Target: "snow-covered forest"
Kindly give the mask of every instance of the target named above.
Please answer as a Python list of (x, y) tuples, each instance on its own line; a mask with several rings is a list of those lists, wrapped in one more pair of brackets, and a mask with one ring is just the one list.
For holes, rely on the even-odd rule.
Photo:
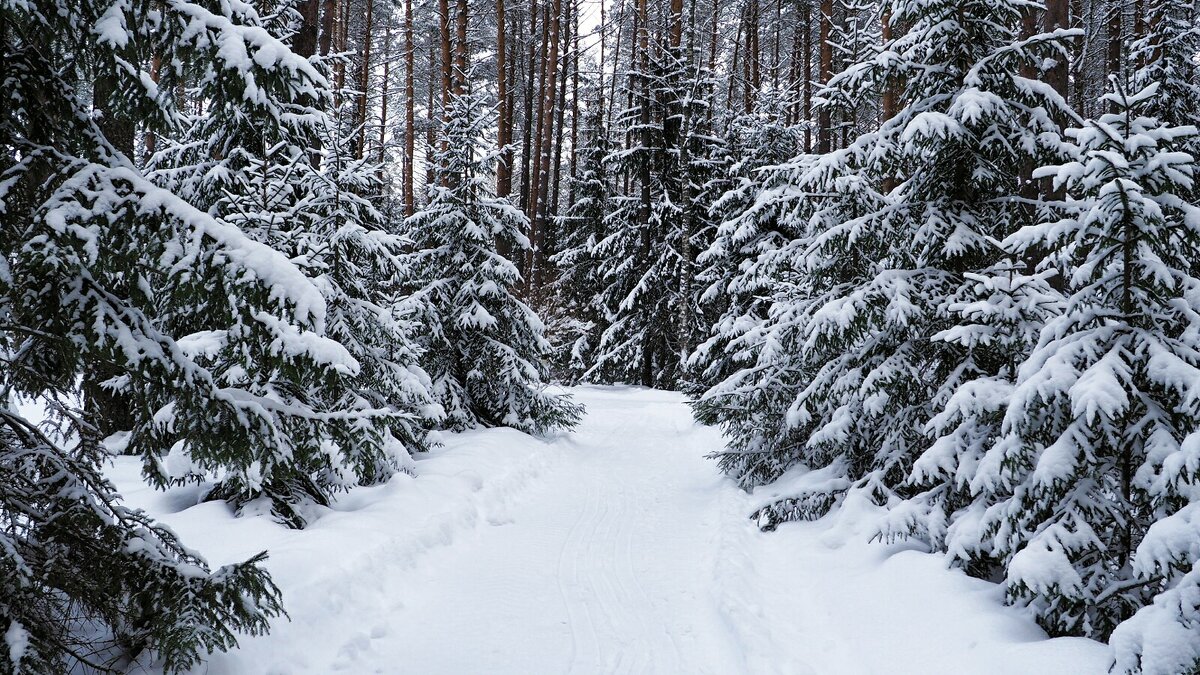
[[(514, 646), (494, 638), (404, 646), (426, 624), (397, 608), (452, 604), (447, 597), (346, 590), (355, 574), (425, 578), (417, 550), (489, 543), (547, 563), (474, 568), (465, 549), (440, 561), (459, 587), (499, 569), (557, 580), (576, 672), (734, 673), (1013, 672), (1200, 673), (1200, 190), (1193, 175), (1200, 150), (1200, 4), (1185, 0), (0, 0), (0, 673), (328, 672), (314, 661), (278, 666), (255, 639), (320, 650), (312, 636), (344, 636), (337, 667), (357, 672), (560, 672), (561, 665), (460, 660), (495, 642), (492, 659)], [(948, 661), (911, 660), (809, 649), (805, 634), (893, 650), (903, 640), (839, 613), (833, 629), (808, 615), (816, 602), (866, 607), (862, 587), (891, 613), (876, 621), (950, 631), (968, 650), (924, 640)], [(837, 577), (837, 568), (888, 551), (871, 584)], [(603, 653), (636, 625), (644, 643), (615, 659)], [(515, 495), (544, 474), (541, 516)], [(391, 634), (397, 642), (369, 670), (362, 654)], [(379, 622), (367, 638), (343, 633), (366, 612)], [(340, 551), (359, 562), (316, 582)], [(490, 625), (534, 626), (537, 620), (498, 612)], [(667, 574), (690, 559), (713, 575)], [(969, 591), (991, 599), (978, 607), (954, 595)], [(705, 641), (703, 630), (726, 631), (729, 642)], [(712, 608), (693, 597), (711, 585)], [(824, 582), (799, 587), (800, 571)]]

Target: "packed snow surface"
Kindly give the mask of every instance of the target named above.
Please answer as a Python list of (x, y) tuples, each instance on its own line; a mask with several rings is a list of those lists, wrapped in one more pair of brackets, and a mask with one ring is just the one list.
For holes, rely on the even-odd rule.
[(223, 503), (196, 504), (197, 487), (157, 493), (140, 484), (136, 459), (119, 458), (112, 474), (128, 499), (161, 518), (216, 566), (270, 550), (269, 568), (281, 588), (291, 620), (279, 619), (265, 638), (242, 637), (239, 650), (213, 656), (200, 673), (262, 675), (317, 673), (510, 674), (623, 673), (853, 675), (939, 674), (1090, 675), (1106, 672), (1110, 657), (1104, 645), (1085, 639), (1049, 639), (1017, 609), (1003, 607), (1000, 587), (947, 568), (941, 559), (901, 545), (869, 543), (878, 514), (870, 504), (853, 503), (822, 522), (786, 524), (773, 533), (761, 533), (747, 516), (762, 495), (746, 495), (725, 479), (705, 456), (723, 445), (718, 430), (695, 425), (682, 395), (645, 389), (585, 387), (572, 390), (589, 412), (577, 431), (544, 441), (502, 428), (450, 435), (443, 447), (416, 461), (416, 477), (400, 476), (387, 485), (355, 490), (304, 531), (289, 531), (264, 516), (235, 518)]

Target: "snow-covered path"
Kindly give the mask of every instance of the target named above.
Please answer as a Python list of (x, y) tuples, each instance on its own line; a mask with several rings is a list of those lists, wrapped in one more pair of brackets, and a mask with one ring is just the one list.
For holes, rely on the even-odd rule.
[(788, 524), (771, 534), (761, 534), (747, 518), (754, 497), (735, 489), (704, 456), (722, 446), (718, 431), (694, 425), (682, 395), (642, 389), (585, 387), (574, 390), (589, 412), (579, 430), (546, 443), (506, 429), (452, 435), (444, 447), (418, 462), (418, 477), (354, 492), (303, 532), (288, 531), (263, 518), (233, 518), (222, 504), (196, 504), (187, 490), (158, 494), (137, 485), (135, 463), (119, 460), (113, 474), (132, 502), (147, 506), (218, 565), (269, 548), (269, 567), (284, 593), (291, 621), (277, 621), (268, 637), (242, 639), (238, 651), (216, 655), (200, 672), (212, 675), (297, 675), (304, 673), (520, 674), (612, 673), (834, 675), (1104, 673), (1108, 657), (1102, 645), (1086, 640), (1050, 640), (1014, 610), (1001, 607), (999, 587), (947, 570), (937, 557), (870, 542), (870, 506), (857, 505), (821, 522)]
[(592, 390), (585, 398), (591, 412), (563, 450), (569, 454), (549, 477), (510, 510), (506, 519), (454, 550), (440, 551), (409, 580), (423, 589), (453, 589), (453, 594), (417, 591), (393, 624), (400, 639), (395, 655), (412, 663), (412, 672), (567, 673), (734, 673), (744, 671), (735, 634), (724, 620), (714, 596), (724, 503), (712, 497), (725, 488), (702, 452), (714, 445), (713, 431), (695, 427), (676, 395), (648, 392), (637, 396)]

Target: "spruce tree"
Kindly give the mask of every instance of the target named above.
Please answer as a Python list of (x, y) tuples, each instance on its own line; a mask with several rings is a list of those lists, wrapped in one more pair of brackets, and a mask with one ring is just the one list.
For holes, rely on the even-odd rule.
[(601, 91), (597, 88), (598, 97), (590, 106), (584, 144), (579, 151), (579, 176), (572, 179), (571, 190), (573, 197), (565, 212), (556, 222), (559, 251), (550, 259), (558, 270), (552, 294), (556, 316), (552, 338), (555, 344), (554, 367), (568, 381), (578, 381), (591, 366), (600, 337), (606, 327), (604, 313), (597, 297), (602, 281), (594, 251), (597, 243), (605, 238), (604, 219), (611, 189), (603, 161), (612, 152), (609, 134), (603, 123), (604, 105)]
[[(726, 189), (731, 159), (728, 140), (722, 132), (720, 119), (712, 100), (718, 88), (717, 76), (707, 67), (693, 45), (691, 60), (685, 64), (682, 91), (678, 96), (683, 113), (680, 194), (677, 199), (682, 206), (683, 228), (680, 245), (681, 265), (679, 283), (682, 301), (678, 308), (682, 370), (679, 387), (694, 392), (701, 377), (690, 359), (698, 345), (706, 340), (717, 314), (714, 304), (705, 301), (706, 281), (701, 255), (712, 246), (721, 223), (719, 212), (713, 208)], [(693, 4), (692, 27), (689, 32), (689, 41), (695, 42), (695, 8)]]
[[(1005, 242), (1020, 252), (1045, 251), (1041, 267), (1062, 269), (1068, 286), (1065, 308), (1046, 323), (1035, 349), (1018, 367), (999, 437), (981, 460), (975, 483), (993, 501), (973, 525), (1005, 564), (1009, 599), (1029, 607), (1050, 634), (1110, 635), (1115, 626), (1163, 591), (1183, 601), (1172, 610), (1168, 595), (1153, 605), (1195, 634), (1200, 615), (1185, 597), (1196, 593), (1193, 550), (1178, 539), (1190, 522), (1197, 478), (1194, 438), (1200, 427), (1200, 407), (1190, 385), (1199, 377), (1200, 282), (1191, 271), (1200, 246), (1200, 210), (1179, 196), (1193, 189), (1193, 157), (1176, 149), (1187, 145), (1197, 129), (1166, 125), (1145, 112), (1156, 108), (1157, 84), (1130, 95), (1117, 86), (1104, 100), (1114, 111), (1069, 132), (1073, 161), (1041, 171), (1068, 192), (1063, 218), (1022, 229)], [(1122, 663), (1135, 664), (1142, 640), (1153, 657), (1154, 635), (1143, 635), (1126, 643)], [(1147, 666), (1148, 672), (1179, 672), (1196, 666), (1194, 652), (1190, 662)]]
[[(860, 490), (883, 504), (909, 496), (903, 481), (931, 441), (925, 428), (957, 388), (972, 379), (994, 374), (1008, 356), (989, 349), (976, 350), (951, 338), (966, 319), (958, 309), (977, 289), (977, 278), (1005, 274), (1013, 261), (995, 242), (1020, 225), (1021, 167), (1051, 151), (1059, 120), (1070, 114), (1062, 100), (1020, 76), (1021, 68), (1060, 46), (1053, 35), (1017, 41), (1023, 3), (896, 2), (890, 17), (904, 33), (834, 78), (822, 96), (822, 106), (865, 106), (893, 87), (909, 105), (843, 148), (813, 159), (782, 186), (800, 236), (787, 245), (792, 260), (776, 255), (767, 325), (758, 329), (756, 364), (719, 385), (697, 405), (727, 425), (732, 442), (721, 463), (750, 485), (775, 479), (792, 466), (821, 470), (764, 514), (765, 521), (819, 515), (849, 489)], [(734, 405), (722, 413), (720, 399), (751, 388), (755, 398), (787, 403), (773, 414), (776, 425), (762, 426), (759, 413)], [(836, 115), (855, 119), (853, 109)]]
[(605, 311), (605, 327), (586, 378), (595, 381), (625, 381), (666, 388), (678, 387), (685, 377), (684, 364), (704, 328), (695, 292), (695, 256), (708, 246), (702, 237), (709, 234), (707, 204), (699, 199), (715, 164), (722, 159), (721, 144), (711, 135), (708, 107), (701, 94), (714, 88), (712, 72), (701, 65), (697, 53), (679, 46), (655, 50), (655, 56), (644, 55), (639, 69), (629, 72), (626, 94), (632, 104), (617, 121), (629, 128), (629, 147), (614, 149), (605, 162), (615, 172), (626, 176), (625, 188), (611, 195), (605, 222), (606, 236), (592, 248), (602, 282), (598, 297)]
[[(152, 160), (152, 178), (290, 259), (322, 295), (325, 315), (301, 339), (307, 348), (282, 350), (271, 340), (247, 343), (257, 318), (231, 316), (221, 308), (207, 313), (198, 325), (165, 312), (160, 320), (177, 331), (201, 329), (184, 343), (199, 346), (194, 357), (219, 375), (291, 412), (291, 430), (283, 437), (246, 445), (231, 443), (214, 448), (179, 438), (167, 425), (151, 428), (161, 436), (150, 445), (130, 445), (145, 455), (147, 476), (158, 485), (215, 480), (205, 498), (230, 500), (239, 510), (265, 497), (277, 519), (300, 528), (320, 512), (312, 507), (328, 504), (334, 492), (361, 483), (376, 483), (409, 466), (409, 453), (425, 449), (425, 418), (438, 415), (429, 395), (429, 381), (418, 365), (411, 323), (415, 310), (400, 289), (407, 272), (401, 238), (384, 230), (383, 219), (371, 200), (380, 193), (379, 167), (355, 156), (344, 110), (329, 114), (336, 101), (322, 73), (330, 64), (316, 57), (303, 61), (314, 75), (312, 85), (245, 97), (226, 90), (209, 63), (197, 62), (198, 97), (209, 108), (181, 117), (176, 141), (167, 141)], [(200, 276), (193, 283), (208, 284), (211, 280)]]
[[(680, 244), (683, 231), (681, 205), (671, 199), (671, 192), (677, 192), (679, 176), (677, 155), (665, 152), (659, 99), (651, 86), (638, 86), (634, 106), (624, 112), (621, 121), (630, 124), (635, 145), (615, 150), (605, 162), (617, 172), (629, 174), (628, 191), (620, 191), (611, 196), (605, 223), (606, 236), (593, 248), (603, 282), (599, 295), (605, 314), (606, 327), (600, 338), (594, 362), (585, 377), (592, 381), (631, 381), (647, 386), (673, 387), (680, 373), (678, 308), (683, 299), (678, 284), (681, 262)], [(631, 83), (646, 77), (657, 83), (662, 73), (655, 68), (654, 72), (630, 74)], [(640, 121), (645, 107), (648, 121)]]
[(726, 189), (708, 204), (709, 218), (716, 223), (710, 246), (697, 257), (702, 271), (697, 277), (703, 288), (699, 300), (716, 316), (706, 338), (688, 359), (700, 392), (721, 381), (746, 365), (745, 355), (729, 344), (766, 320), (766, 311), (775, 280), (765, 267), (759, 264), (800, 234), (790, 212), (791, 197), (778, 189), (789, 184), (795, 166), (784, 166), (800, 152), (800, 129), (785, 123), (786, 99), (775, 90), (760, 93), (758, 110), (735, 117), (729, 127), (731, 157), (722, 168), (724, 173), (710, 181), (709, 192), (717, 185)]
[(495, 158), (495, 148), (485, 146), (490, 120), (483, 114), (484, 100), (480, 92), (467, 91), (453, 94), (438, 136), (439, 150), (431, 159), (435, 163), (438, 182), (428, 186), (428, 202), (405, 223), (414, 243), (412, 282), (423, 309), (418, 318), (422, 325), (423, 366), (431, 377), (434, 397), (444, 410), (443, 426), (456, 431), (477, 426), (508, 426), (530, 433), (543, 433), (558, 428), (569, 428), (579, 421), (583, 409), (567, 396), (547, 392), (545, 359), (550, 349), (540, 318), (513, 293), (521, 278), (516, 266), (496, 250), (499, 241), (518, 252), (528, 250), (527, 218), (505, 199), (494, 197), (488, 184), (488, 170)]
[[(1133, 74), (1132, 87), (1142, 88), (1155, 84), (1159, 85), (1159, 93), (1153, 100), (1153, 115), (1163, 123), (1173, 125), (1193, 125), (1200, 121), (1200, 70), (1194, 56), (1200, 52), (1200, 28), (1197, 24), (1194, 8), (1182, 3), (1153, 0), (1146, 3), (1145, 33), (1131, 44), (1129, 61), (1141, 65)], [(1190, 145), (1187, 150), (1194, 153), (1197, 149)]]
[[(0, 113), (0, 222), (8, 235), (0, 244), (0, 406), (0, 618), (7, 638), (0, 645), (0, 670), (51, 673), (156, 662), (171, 673), (191, 668), (208, 652), (233, 647), (236, 632), (260, 633), (281, 610), (278, 592), (255, 559), (214, 570), (143, 514), (124, 506), (100, 472), (108, 418), (98, 408), (71, 405), (79, 378), (105, 372), (99, 386), (121, 396), (133, 427), (127, 441), (154, 459), (176, 443), (211, 453), (256, 456), (268, 448), (297, 448), (318, 423), (308, 408), (252, 388), (230, 368), (209, 367), (209, 354), (253, 354), (277, 373), (316, 373), (328, 379), (354, 367), (344, 349), (321, 335), (328, 307), (318, 288), (288, 258), (141, 174), (129, 154), (137, 123), (161, 134), (180, 121), (174, 93), (179, 79), (201, 68), (214, 101), (250, 99), (263, 106), (320, 88), (321, 75), (267, 32), (251, 5), (179, 3), (9, 3), (0, 8), (1, 76), (6, 102)], [(59, 413), (63, 428), (52, 436), (11, 408), (17, 396), (42, 400)], [(138, 66), (154, 55), (166, 65), (158, 83)], [(248, 483), (269, 475), (267, 463), (244, 463)]]
[(320, 390), (324, 409), (372, 414), (358, 423), (330, 428), (342, 458), (334, 472), (322, 481), (332, 486), (381, 483), (397, 472), (410, 470), (411, 454), (428, 450), (427, 428), (443, 414), (432, 398), (432, 380), (419, 365), (421, 350), (418, 340), (421, 299), (408, 296), (404, 286), (412, 273), (413, 260), (406, 252), (411, 243), (385, 227), (385, 217), (374, 204), (382, 199), (381, 167), (371, 161), (353, 156), (348, 135), (339, 131), (340, 123), (327, 126), (322, 135), (323, 157), (321, 163), (299, 162), (297, 213), (302, 214), (292, 252), (325, 295), (327, 306), (326, 335), (341, 344), (359, 366), (358, 372), (341, 387), (325, 387)]

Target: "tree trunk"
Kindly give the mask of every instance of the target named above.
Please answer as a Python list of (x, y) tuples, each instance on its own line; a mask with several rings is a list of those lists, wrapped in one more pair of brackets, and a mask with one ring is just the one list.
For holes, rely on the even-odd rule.
[[(522, 129), (520, 205), (527, 215), (532, 219), (532, 210), (530, 205), (531, 187), (531, 175), (533, 171), (533, 138), (534, 92), (537, 82), (538, 69), (536, 36), (538, 23), (538, 8), (536, 0), (532, 0), (530, 6), (530, 31), (527, 37), (528, 44), (524, 90), (524, 112)], [(526, 286), (530, 280), (525, 278)]]
[(715, 73), (716, 60), (719, 41), (720, 0), (713, 0), (711, 22), (711, 31), (709, 47), (708, 66), (710, 72)]
[(374, 0), (365, 0), (366, 8), (364, 19), (365, 23), (362, 37), (361, 60), (357, 84), (357, 109), (355, 120), (358, 125), (358, 132), (356, 144), (356, 159), (363, 159), (366, 155), (366, 130), (368, 94), (370, 74), (373, 25), (373, 10)]
[(649, 149), (652, 145), (652, 134), (650, 126), (650, 112), (651, 94), (649, 72), (649, 38), (647, 0), (637, 0), (639, 26), (637, 33), (637, 44), (638, 48), (637, 61), (639, 63), (641, 96), (639, 121), (641, 126), (641, 135), (640, 144), (644, 154), (639, 162), (640, 198), (639, 222), (643, 227), (643, 231), (647, 230), (646, 225), (650, 222), (651, 212), (651, 169), (648, 154)]
[[(679, 268), (679, 286), (680, 298), (677, 319), (678, 344), (681, 363), (685, 363), (693, 347), (693, 336), (692, 287), (695, 273), (691, 239), (695, 230), (694, 222), (696, 209), (693, 204), (692, 185), (690, 178), (690, 151), (689, 136), (695, 122), (693, 118), (694, 106), (680, 104), (678, 112), (682, 118), (679, 148), (679, 164), (682, 170), (682, 182), (680, 186), (680, 203), (684, 206), (686, 215), (682, 220), (679, 238), (680, 263)], [(692, 73), (698, 71), (698, 64), (693, 64), (693, 59), (699, 55), (696, 49), (696, 0), (689, 0), (688, 43), (686, 55), (681, 58), (685, 64), (685, 72)], [(692, 95), (707, 96), (712, 92), (692, 90)], [(679, 43), (674, 46), (678, 52)]]
[[(607, 28), (605, 7), (607, 3), (606, 0), (601, 0), (600, 5), (600, 20), (599, 29), (600, 33), (599, 46), (599, 60), (597, 66), (598, 89), (597, 87), (600, 123), (603, 127), (605, 121), (604, 66), (606, 62), (605, 55), (605, 47), (607, 36)], [(576, 76), (578, 76), (578, 43), (576, 49)]]
[(506, 51), (505, 4), (504, 0), (496, 0), (497, 38), (497, 60), (498, 120), (497, 140), (500, 150), (496, 172), (496, 192), (499, 197), (506, 198), (511, 192), (511, 164), (512, 160), (511, 143), (511, 120), (508, 115), (509, 102), (508, 83), (506, 68)]
[(546, 22), (549, 33), (545, 82), (539, 137), (541, 143), (538, 162), (537, 189), (532, 205), (534, 210), (533, 229), (533, 253), (531, 280), (534, 285), (535, 298), (540, 294), (545, 251), (546, 231), (545, 217), (548, 209), (548, 193), (551, 157), (551, 143), (553, 136), (555, 103), (557, 84), (561, 14), (561, 0), (552, 0)]
[[(1108, 10), (1106, 53), (1106, 67), (1108, 76), (1115, 76), (1119, 82), (1123, 82), (1122, 44), (1125, 37), (1123, 27), (1124, 2), (1114, 2), (1109, 5)], [(1109, 101), (1109, 113), (1118, 113), (1120, 105), (1115, 102)]]
[(452, 74), (453, 65), (451, 47), (450, 10), (448, 0), (438, 0), (439, 24), (439, 36), (441, 72), (441, 97), (443, 121), (448, 121), (450, 97), (453, 89)]
[[(145, 161), (149, 162), (151, 158), (156, 151), (157, 145), (157, 136), (151, 129), (147, 129), (144, 134), (145, 156)], [(162, 59), (160, 54), (156, 52), (152, 55), (151, 62), (150, 75), (153, 81), (157, 84), (160, 80), (161, 64)]]
[(726, 108), (731, 111), (733, 110), (735, 95), (735, 84), (737, 79), (743, 22), (739, 20), (736, 34), (733, 43), (733, 51), (731, 59), (731, 66), (728, 72), (728, 76), (726, 102)]
[(427, 89), (427, 113), (425, 162), (426, 168), (426, 189), (435, 184), (436, 178), (436, 161), (434, 156), (436, 151), (435, 122), (437, 118), (435, 114), (435, 88), (433, 80), (437, 61), (437, 41), (429, 40), (429, 58), (430, 70)]
[[(111, 391), (102, 386), (103, 382), (125, 374), (123, 364), (113, 363), (106, 360), (95, 360), (84, 371), (81, 386), (84, 399), (84, 406), (90, 422), (95, 426), (101, 439), (119, 431), (131, 430), (135, 422), (135, 415), (130, 402), (125, 395)], [(119, 101), (116, 78), (106, 73), (94, 80), (93, 97), (93, 108), (100, 114), (96, 125), (115, 150), (124, 155), (132, 162), (135, 158), (136, 123), (129, 116), (120, 114), (122, 108)]]
[(525, 265), (526, 275), (526, 292), (531, 295), (536, 288), (535, 270), (538, 254), (538, 210), (541, 198), (542, 141), (546, 125), (545, 113), (548, 107), (546, 100), (546, 87), (549, 64), (554, 56), (548, 51), (550, 36), (550, 6), (542, 5), (541, 58), (537, 70), (534, 107), (532, 111), (535, 119), (529, 123), (533, 133), (529, 149), (529, 189), (526, 209), (530, 222), (529, 238), (532, 245), (526, 255)]
[(405, 0), (405, 17), (404, 21), (405, 41), (405, 137), (403, 173), (402, 179), (404, 194), (404, 213), (406, 218), (412, 216), (415, 211), (414, 176), (415, 148), (415, 115), (414, 30), (412, 16), (412, 0)]
[(550, 256), (557, 250), (554, 235), (555, 231), (552, 225), (558, 214), (561, 193), (562, 151), (565, 133), (566, 95), (568, 87), (567, 69), (570, 63), (570, 54), (573, 37), (571, 33), (571, 11), (574, 1), (568, 0), (565, 9), (567, 16), (564, 38), (562, 40), (562, 61), (555, 117), (555, 126), (553, 160), (551, 164), (552, 175), (543, 225), (544, 230), (545, 250), (542, 263), (542, 285), (553, 284), (555, 276), (555, 268), (547, 262)]
[(625, 0), (619, 0), (617, 20), (618, 25), (615, 44), (613, 61), (614, 65), (614, 72), (610, 83), (609, 102), (609, 108), (605, 113), (603, 119), (606, 129), (611, 122), (612, 116), (611, 106), (615, 104), (617, 80), (618, 80), (617, 66), (620, 62), (620, 57), (625, 19)]
[[(819, 80), (822, 85), (826, 85), (833, 76), (833, 54), (831, 42), (831, 36), (833, 4), (832, 0), (820, 0), (819, 37)], [(830, 112), (828, 106), (821, 106), (818, 116), (818, 153), (825, 154), (831, 151), (833, 133)]]
[[(574, 203), (574, 180), (577, 176), (577, 157), (579, 114), (579, 52), (580, 46), (579, 23), (579, 0), (572, 0), (572, 31), (574, 38), (571, 56), (572, 92), (571, 121), (571, 132), (570, 136), (571, 148), (569, 164), (569, 175), (571, 179), (571, 187), (569, 197), (570, 202)], [(602, 80), (600, 86), (602, 92), (603, 86)]]
[[(338, 21), (336, 32), (337, 36), (333, 51), (345, 52), (348, 41), (348, 35), (350, 8), (351, 2), (347, 0), (337, 6)], [(337, 66), (335, 80), (336, 99), (340, 107), (340, 92), (345, 88), (346, 78), (346, 60), (340, 60)]]
[(750, 0), (745, 15), (745, 31), (746, 39), (745, 52), (743, 56), (743, 78), (744, 82), (743, 95), (743, 108), (745, 113), (753, 112), (755, 96), (758, 90), (758, 34), (757, 17), (758, 5), (757, 0)]
[(669, 44), (672, 50), (677, 50), (681, 43), (683, 22), (682, 18), (683, 8), (683, 4), (682, 0), (670, 0), (670, 13)]
[(334, 34), (334, 29), (337, 6), (336, 0), (324, 0), (322, 10), (319, 43), (319, 53), (322, 57), (330, 55)]
[(813, 147), (813, 111), (812, 107), (813, 93), (813, 83), (812, 60), (813, 54), (811, 20), (811, 0), (802, 0), (803, 22), (804, 27), (803, 44), (804, 55), (803, 76), (803, 118), (805, 122), (805, 152), (811, 152)]
[[(1045, 5), (1046, 9), (1043, 19), (1043, 30), (1048, 33), (1069, 27), (1068, 0), (1046, 0)], [(1045, 79), (1061, 96), (1067, 96), (1068, 78), (1068, 64), (1065, 58), (1060, 57), (1046, 72)]]
[[(885, 86), (882, 98), (882, 118), (884, 122), (894, 117), (897, 111), (897, 103), (898, 95), (897, 90), (898, 84), (894, 78), (890, 78)], [(889, 44), (893, 38), (893, 31), (891, 17), (891, 12), (885, 10), (882, 15), (882, 23), (881, 27), (882, 39), (885, 46)]]
[(385, 32), (383, 50), (383, 68), (381, 89), (380, 120), (378, 158), (380, 175), (382, 180), (383, 165), (386, 159), (386, 147), (388, 124), (390, 79), (391, 75), (390, 68), (392, 59), (391, 48), (391, 31), (392, 23), (390, 13), (385, 27)]
[[(1079, 38), (1072, 41), (1070, 48), (1070, 62), (1069, 71), (1075, 75), (1071, 80), (1071, 92), (1070, 96), (1071, 104), (1076, 112), (1085, 118), (1092, 117), (1091, 111), (1094, 105), (1087, 93), (1087, 77), (1084, 77), (1083, 69), (1086, 65), (1084, 57), (1087, 46), (1087, 38)], [(1072, 28), (1083, 30), (1083, 0), (1069, 0), (1068, 9)], [(1092, 7), (1096, 6), (1093, 1)]]
[[(1147, 3), (1143, 0), (1134, 0), (1132, 12), (1133, 16), (1133, 35), (1129, 37), (1132, 43), (1144, 39), (1147, 35), (1147, 28), (1148, 24), (1146, 18)], [(1138, 69), (1144, 68), (1147, 64), (1147, 54), (1145, 50), (1139, 50), (1138, 62), (1132, 66)]]
[(293, 52), (304, 58), (310, 58), (316, 54), (318, 33), (318, 19), (320, 4), (320, 0), (303, 0), (297, 7), (301, 22), (293, 41), (292, 48)]
[(761, 35), (761, 4), (759, 0), (752, 0), (752, 29), (750, 35), (752, 42), (750, 53), (754, 57), (750, 60), (751, 65), (752, 99), (756, 101), (762, 86), (762, 71), (763, 53)]
[(462, 95), (466, 92), (469, 62), (468, 26), (469, 12), (467, 0), (458, 0), (457, 7), (455, 58), (454, 89), (456, 95)]
[(782, 0), (776, 0), (775, 14), (773, 32), (773, 50), (771, 75), (773, 88), (778, 89), (780, 84), (779, 72), (781, 67), (781, 38), (782, 16)]

